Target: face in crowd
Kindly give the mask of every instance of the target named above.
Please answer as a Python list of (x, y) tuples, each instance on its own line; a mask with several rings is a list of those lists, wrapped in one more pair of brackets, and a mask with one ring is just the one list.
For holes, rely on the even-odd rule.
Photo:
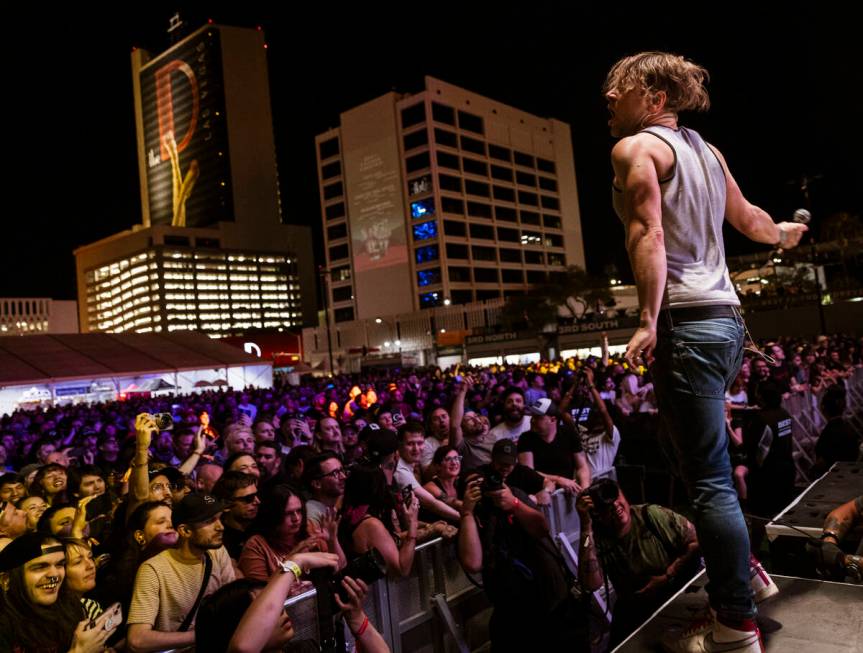
[(446, 409), (438, 407), (433, 410), (429, 419), (429, 425), (431, 433), (437, 440), (444, 440), (448, 438), (450, 425), (449, 415)]
[(32, 496), (24, 499), (21, 503), (20, 507), (26, 514), (26, 525), (28, 531), (35, 531), (39, 520), (48, 506), (43, 498), (36, 496)]
[(168, 505), (158, 505), (149, 511), (143, 528), (135, 531), (133, 535), (137, 543), (143, 548), (161, 534), (175, 534), (171, 519), (172, 511)]
[(341, 461), (337, 458), (331, 458), (321, 463), (319, 476), (315, 479), (310, 480), (310, 484), (315, 494), (322, 497), (337, 498), (344, 494), (345, 485), (347, 474)]
[(261, 473), (258, 463), (253, 455), (249, 454), (240, 456), (232, 462), (230, 469), (226, 471), (236, 471), (252, 475), (259, 479)]
[(405, 460), (408, 464), (413, 465), (419, 462), (424, 448), (425, 438), (423, 432), (411, 432), (409, 431), (404, 434), (404, 437), (399, 447), (399, 454), (401, 458)]
[(62, 546), (58, 541), (50, 539), (45, 541), (42, 548), (48, 550), (57, 549), (33, 559), (24, 564), (23, 572), (25, 592), (29, 601), (36, 606), (48, 607), (54, 604), (57, 600), (61, 586), (66, 576), (66, 556)]
[(316, 434), (320, 450), (341, 451), (343, 447), (341, 430), (337, 421), (330, 417), (325, 417), (318, 422)]
[(231, 503), (230, 512), (232, 517), (238, 521), (247, 523), (250, 522), (257, 516), (259, 507), (261, 502), (258, 493), (257, 485), (253, 484), (248, 486), (236, 489), (231, 498)]
[(511, 424), (518, 424), (523, 418), (525, 413), (524, 398), (518, 393), (513, 392), (505, 398), (503, 410), (505, 421)]

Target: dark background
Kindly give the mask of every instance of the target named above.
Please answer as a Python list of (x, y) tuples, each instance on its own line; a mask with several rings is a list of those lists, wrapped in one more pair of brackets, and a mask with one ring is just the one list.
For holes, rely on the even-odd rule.
[[(313, 136), (338, 124), (339, 113), (388, 91), (420, 91), (426, 74), (544, 117), (552, 117), (571, 123), (588, 269), (602, 274), (613, 263), (626, 279), (630, 274), (622, 245), (623, 231), (610, 207), (610, 140), (601, 86), (609, 66), (621, 56), (645, 49), (673, 50), (694, 60), (710, 70), (711, 112), (682, 118), (722, 150), (746, 196), (778, 217), (786, 218), (804, 203), (796, 180), (803, 174), (822, 176), (810, 185), (815, 225), (839, 210), (861, 214), (861, 65), (859, 24), (849, 2), (738, 3), (484, 2), (327, 3), (319, 4), (246, 2), (225, 4), (153, 3), (105, 8), (33, 6), (4, 12), (4, 204), (0, 296), (42, 296), (75, 299), (73, 249), (141, 222), (130, 60), (133, 45), (158, 53), (168, 45), (167, 22), (178, 8), (190, 32), (212, 18), (218, 23), (263, 28), (267, 37), (273, 111), (283, 208), (286, 221), (313, 225), (319, 262), (322, 248)], [(727, 242), (730, 255), (765, 249), (732, 234)]]

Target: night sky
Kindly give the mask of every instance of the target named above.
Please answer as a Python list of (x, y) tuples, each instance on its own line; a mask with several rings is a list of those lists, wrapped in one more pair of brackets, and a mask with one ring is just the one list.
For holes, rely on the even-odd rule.
[[(319, 263), (322, 250), (313, 136), (338, 124), (338, 113), (389, 91), (419, 92), (426, 74), (544, 117), (553, 117), (571, 124), (588, 267), (599, 274), (611, 263), (628, 277), (622, 230), (610, 207), (610, 140), (600, 88), (608, 67), (621, 56), (648, 48), (679, 52), (709, 68), (712, 110), (706, 115), (683, 116), (681, 122), (698, 129), (723, 152), (745, 195), (774, 215), (786, 217), (803, 204), (796, 180), (801, 174), (820, 175), (811, 187), (814, 224), (839, 210), (863, 214), (861, 74), (860, 33), (850, 3), (800, 2), (770, 3), (462, 2), (342, 3), (283, 3), (279, 10), (264, 2), (208, 3), (206, 11), (179, 3), (113, 3), (121, 9), (92, 10), (83, 3), (57, 10), (41, 4), (4, 13), (4, 169), (3, 255), (0, 259), (0, 296), (42, 296), (75, 299), (74, 248), (141, 222), (129, 51), (136, 45), (157, 53), (167, 46), (167, 21), (178, 7), (191, 32), (211, 18), (221, 24), (264, 28), (267, 37), (273, 111), (282, 198), (286, 221), (313, 225)], [(739, 237), (727, 238), (729, 254), (759, 250)]]

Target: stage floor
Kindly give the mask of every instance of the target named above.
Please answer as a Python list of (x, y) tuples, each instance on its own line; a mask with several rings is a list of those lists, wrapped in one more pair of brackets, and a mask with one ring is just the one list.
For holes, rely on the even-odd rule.
[[(773, 575), (774, 580), (780, 588), (780, 593), (759, 605), (759, 619), (767, 651), (771, 653), (863, 653), (863, 586)], [(670, 628), (686, 624), (706, 607), (707, 599), (703, 587), (707, 580), (703, 573), (694, 579), (688, 589), (697, 591), (683, 591), (670, 600), (658, 613), (615, 650), (620, 653), (649, 653), (661, 651), (660, 638)]]

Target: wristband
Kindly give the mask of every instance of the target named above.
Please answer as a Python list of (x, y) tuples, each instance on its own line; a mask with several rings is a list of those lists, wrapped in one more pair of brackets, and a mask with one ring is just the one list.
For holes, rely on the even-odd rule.
[(839, 538), (838, 534), (834, 531), (830, 530), (824, 530), (821, 535), (819, 539), (823, 540), (828, 537), (832, 537), (834, 539), (838, 542)]
[(293, 574), (297, 582), (299, 582), (302, 575), (302, 571), (298, 564), (291, 560), (284, 560), (279, 563), (283, 573), (287, 573), (289, 572)]
[(515, 496), (512, 511), (513, 513), (519, 507), (521, 503), (519, 499), (516, 497)]
[(364, 619), (361, 625), (357, 631), (353, 632), (354, 637), (358, 639), (364, 634), (367, 629), (369, 625), (369, 621), (368, 616), (364, 616)]

